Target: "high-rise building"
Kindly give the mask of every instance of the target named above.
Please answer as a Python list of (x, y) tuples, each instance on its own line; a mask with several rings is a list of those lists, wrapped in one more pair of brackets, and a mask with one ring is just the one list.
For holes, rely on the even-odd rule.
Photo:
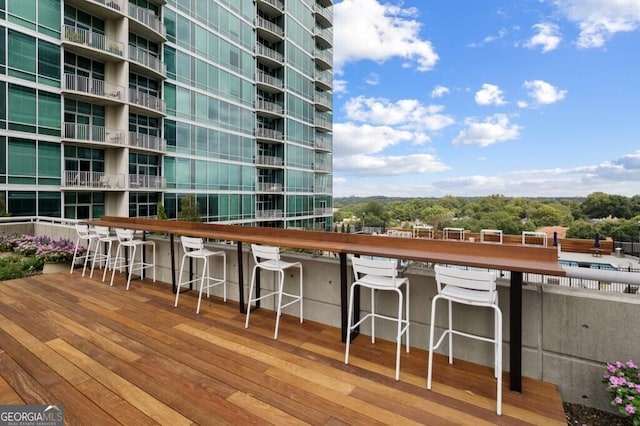
[(98, 218), (102, 215), (155, 216), (162, 205), (170, 219), (178, 216), (183, 198), (197, 200), (202, 220), (263, 226), (326, 229), (332, 227), (332, 0), (0, 0), (0, 193), (11, 215), (35, 215), (82, 219)]

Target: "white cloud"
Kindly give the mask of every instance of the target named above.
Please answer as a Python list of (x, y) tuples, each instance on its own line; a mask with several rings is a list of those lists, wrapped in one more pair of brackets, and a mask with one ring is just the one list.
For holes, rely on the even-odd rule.
[(389, 126), (358, 125), (353, 123), (335, 123), (333, 129), (334, 160), (337, 161), (342, 157), (352, 156), (358, 154), (374, 154), (379, 153), (390, 147), (403, 143), (421, 144), (429, 141), (428, 136), (423, 133), (404, 130), (399, 130)]
[(345, 0), (334, 5), (334, 67), (338, 73), (345, 64), (362, 60), (370, 60), (378, 62), (383, 62), (394, 57), (405, 58), (411, 66), (415, 66), (420, 71), (428, 71), (434, 67), (439, 58), (431, 42), (420, 38), (421, 23), (415, 19), (418, 13), (417, 8), (402, 8), (401, 5), (382, 4), (375, 0)]
[(379, 125), (395, 126), (402, 129), (408, 130), (437, 131), (454, 124), (454, 119), (447, 115), (443, 114), (444, 107), (437, 105), (425, 105), (414, 99), (403, 99), (395, 102), (382, 98), (370, 98), (362, 96), (348, 100), (344, 105), (346, 119), (353, 120)]
[(345, 80), (334, 79), (333, 82), (333, 92), (334, 94), (345, 93), (348, 91), (347, 88), (348, 82)]
[(567, 90), (560, 90), (549, 83), (541, 80), (534, 80), (532, 81), (526, 81), (523, 85), (528, 91), (528, 95), (538, 104), (551, 104), (563, 100), (567, 93)]
[(571, 21), (576, 23), (580, 29), (580, 33), (576, 42), (579, 48), (602, 47), (608, 39), (616, 33), (634, 31), (640, 24), (640, 0), (554, 0), (554, 3), (561, 14)]
[(542, 52), (545, 53), (556, 49), (561, 41), (561, 37), (558, 35), (559, 31), (559, 27), (555, 24), (551, 23), (539, 23), (532, 26), (537, 32), (537, 34), (527, 41), (524, 46), (528, 48), (534, 48), (538, 46), (542, 46)]
[(465, 127), (452, 142), (455, 145), (477, 145), (484, 147), (500, 142), (511, 140), (518, 139), (520, 134), (522, 127), (515, 124), (511, 124), (506, 114), (493, 114), (482, 121), (472, 118), (465, 119)]
[(434, 98), (440, 98), (446, 94), (450, 93), (450, 89), (444, 86), (438, 85), (436, 86), (435, 86), (431, 93), (431, 97)]
[(379, 84), (380, 82), (380, 78), (379, 74), (374, 73), (370, 73), (365, 79), (365, 83), (375, 86)]
[(374, 156), (360, 154), (352, 156), (334, 159), (333, 165), (334, 173), (341, 174), (368, 176), (390, 176), (431, 173), (446, 171), (449, 168), (432, 154), (413, 154), (405, 156)]
[(502, 105), (506, 103), (503, 97), (503, 92), (498, 86), (491, 84), (486, 83), (482, 85), (482, 89), (478, 90), (475, 95), (475, 100), (477, 104), (482, 105)]

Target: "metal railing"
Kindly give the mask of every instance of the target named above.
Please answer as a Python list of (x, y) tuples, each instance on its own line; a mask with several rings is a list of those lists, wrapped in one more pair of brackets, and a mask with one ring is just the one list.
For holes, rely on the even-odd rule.
[(82, 45), (119, 56), (123, 56), (124, 47), (123, 43), (114, 39), (111, 39), (102, 34), (69, 25), (64, 25), (63, 37), (64, 41), (76, 43)]
[(273, 182), (274, 183), (266, 182), (259, 182), (257, 185), (257, 191), (260, 192), (273, 192), (271, 193), (279, 192), (283, 192), (283, 186), (282, 184)]
[(279, 88), (283, 88), (284, 84), (282, 80), (276, 77), (270, 75), (262, 71), (258, 70), (256, 77), (257, 82), (269, 85), (275, 87)]
[(129, 59), (150, 69), (164, 76), (166, 75), (166, 64), (160, 60), (160, 58), (153, 55), (147, 51), (133, 46), (129, 46)]
[(129, 183), (128, 187), (134, 189), (166, 189), (166, 179), (161, 176), (144, 175), (134, 174), (130, 174), (128, 177)]
[(104, 97), (117, 100), (123, 100), (124, 87), (89, 77), (75, 75), (69, 73), (65, 73), (64, 78), (64, 90), (80, 92), (86, 94)]
[(275, 156), (262, 155), (258, 155), (255, 160), (255, 164), (260, 165), (278, 166), (277, 167), (283, 166), (283, 159), (279, 157)]
[(257, 128), (255, 131), (255, 136), (259, 138), (273, 139), (278, 140), (283, 140), (283, 134), (281, 131), (265, 128)]
[(164, 152), (166, 149), (166, 139), (151, 135), (132, 132), (129, 132), (129, 140), (128, 145), (132, 147), (151, 150), (160, 151)]
[(258, 0), (261, 2), (266, 3), (271, 5), (275, 8), (281, 11), (285, 10), (284, 9), (284, 3), (279, 0)]
[(281, 37), (284, 37), (284, 31), (281, 27), (274, 23), (262, 17), (258, 16), (256, 19), (256, 26), (276, 34)]
[(263, 209), (265, 210), (256, 210), (256, 218), (265, 219), (278, 218), (282, 218), (284, 217), (283, 210), (281, 209), (275, 209), (269, 210)]
[(132, 3), (129, 3), (129, 16), (151, 29), (155, 32), (159, 34), (164, 38), (166, 38), (166, 28), (159, 18), (149, 10), (138, 6)]
[(255, 104), (256, 109), (267, 111), (277, 114), (282, 114), (283, 112), (283, 107), (273, 102), (270, 102), (262, 99), (258, 99)]
[(124, 188), (124, 174), (107, 174), (103, 172), (77, 171), (64, 171), (64, 178), (62, 184), (63, 187), (70, 188), (97, 188), (107, 189)]
[(280, 53), (275, 50), (265, 46), (261, 43), (257, 43), (255, 47), (255, 51), (258, 55), (270, 58), (277, 62), (282, 63), (284, 60), (284, 56)]
[(143, 92), (133, 89), (129, 89), (129, 102), (147, 108), (166, 114), (166, 105), (164, 101), (160, 98), (152, 95), (148, 93)]

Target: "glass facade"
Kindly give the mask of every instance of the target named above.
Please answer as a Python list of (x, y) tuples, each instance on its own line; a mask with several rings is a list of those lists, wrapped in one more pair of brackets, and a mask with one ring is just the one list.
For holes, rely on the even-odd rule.
[(154, 217), (162, 203), (169, 218), (177, 218), (181, 199), (194, 193), (203, 220), (264, 226), (332, 229), (332, 0), (116, 0), (108, 1), (20, 0), (0, 3), (0, 193), (12, 215), (40, 215), (79, 219), (97, 218), (103, 214)]

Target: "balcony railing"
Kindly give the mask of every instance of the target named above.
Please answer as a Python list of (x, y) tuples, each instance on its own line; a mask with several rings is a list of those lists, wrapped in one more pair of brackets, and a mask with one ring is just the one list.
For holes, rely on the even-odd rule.
[(64, 41), (76, 43), (82, 45), (119, 56), (123, 56), (124, 46), (122, 42), (108, 38), (101, 34), (72, 26), (70, 25), (65, 25), (63, 33)]
[(316, 114), (314, 122), (315, 126), (330, 130), (332, 129), (332, 120), (323, 116)]
[(102, 189), (124, 189), (125, 174), (109, 174), (102, 172), (78, 171), (64, 171), (64, 176), (63, 187), (71, 188)]
[(333, 37), (333, 32), (332, 28), (321, 28), (316, 26), (313, 30), (314, 36), (319, 37), (326, 41), (328, 45), (331, 45)]
[(273, 76), (270, 75), (262, 71), (258, 71), (256, 77), (257, 81), (261, 83), (270, 85), (275, 87), (282, 88), (284, 87), (284, 84), (282, 80)]
[(71, 91), (80, 92), (85, 94), (99, 96), (115, 100), (123, 100), (124, 87), (93, 78), (66, 73), (64, 76), (64, 90)]
[(158, 190), (166, 188), (166, 179), (161, 176), (144, 175), (134, 174), (128, 175), (129, 184), (129, 188), (134, 189), (156, 189)]
[(264, 209), (266, 210), (256, 210), (256, 218), (265, 219), (273, 219), (282, 218), (284, 217), (282, 209), (276, 209), (268, 210)]
[(256, 109), (272, 112), (279, 115), (283, 113), (283, 108), (282, 106), (272, 102), (267, 101), (260, 99), (259, 98), (256, 102)]
[(166, 64), (157, 57), (142, 49), (133, 46), (129, 46), (129, 59), (150, 69), (163, 76), (167, 75), (166, 74)]
[(263, 165), (274, 166), (278, 167), (283, 166), (283, 159), (279, 157), (275, 156), (259, 155), (256, 158), (255, 163), (259, 165)]
[(317, 194), (326, 193), (331, 193), (331, 187), (327, 185), (315, 185), (314, 189), (314, 193), (319, 193)]
[(98, 3), (99, 3), (117, 11), (121, 11), (123, 8), (123, 0), (92, 0)]
[(135, 148), (151, 150), (164, 152), (166, 149), (166, 139), (151, 135), (132, 132), (129, 132), (129, 146)]
[(333, 79), (333, 77), (331, 73), (324, 71), (316, 71), (315, 74), (315, 80), (329, 87), (332, 87)]
[(327, 172), (331, 171), (331, 164), (332, 163), (323, 161), (324, 162), (316, 162), (314, 166), (314, 170), (316, 171), (320, 171)]
[(263, 128), (259, 128), (255, 130), (255, 133), (256, 137), (270, 139), (283, 140), (283, 133), (280, 131), (271, 129)]
[(315, 92), (314, 95), (314, 102), (329, 109), (331, 109), (333, 104), (332, 103), (332, 96), (331, 96), (325, 92)]
[(272, 6), (276, 9), (280, 11), (283, 11), (284, 9), (284, 4), (282, 1), (278, 0), (258, 0), (261, 2), (266, 3)]
[(167, 113), (166, 112), (166, 105), (164, 101), (160, 98), (144, 92), (138, 91), (134, 89), (129, 89), (129, 102), (150, 109), (157, 111), (163, 114)]
[(333, 55), (332, 51), (328, 49), (324, 50), (320, 49), (316, 49), (315, 52), (315, 58), (325, 63), (329, 66), (331, 67), (333, 63)]
[(255, 48), (257, 54), (263, 56), (270, 58), (279, 63), (282, 63), (284, 60), (284, 56), (275, 50), (267, 47), (260, 43), (258, 43)]
[(284, 37), (284, 31), (281, 27), (274, 23), (270, 21), (259, 16), (256, 19), (256, 23), (257, 27), (264, 29), (281, 37)]
[(282, 192), (283, 190), (283, 185), (279, 183), (258, 182), (257, 187), (257, 191), (260, 192), (271, 192), (273, 193), (278, 192)]
[(129, 16), (139, 22), (143, 24), (155, 32), (159, 34), (164, 38), (166, 38), (166, 30), (165, 26), (158, 17), (149, 10), (135, 5), (133, 3), (129, 3)]
[(332, 209), (330, 208), (314, 208), (314, 215), (332, 215), (333, 213)]
[(323, 7), (317, 4), (315, 4), (313, 8), (313, 12), (316, 14), (321, 15), (326, 21), (330, 23), (333, 22), (333, 11), (331, 8)]
[(124, 140), (125, 133), (123, 130), (104, 128), (106, 127), (86, 124), (82, 124), (70, 122), (66, 122), (64, 125), (63, 138), (84, 141), (88, 141), (100, 143), (107, 143), (117, 145), (123, 145), (125, 141)]
[(331, 151), (332, 146), (332, 142), (331, 138), (322, 136), (316, 135), (314, 142), (314, 148), (318, 149), (319, 150)]

